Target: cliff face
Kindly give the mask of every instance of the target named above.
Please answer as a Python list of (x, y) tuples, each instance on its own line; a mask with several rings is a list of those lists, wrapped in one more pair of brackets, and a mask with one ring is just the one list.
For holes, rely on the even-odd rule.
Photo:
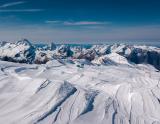
[(144, 63), (153, 65), (154, 67), (160, 70), (160, 53), (156, 51), (150, 51), (144, 50), (146, 51), (140, 50), (140, 52), (138, 52), (135, 50), (134, 49), (128, 57), (127, 55), (127, 58), (128, 60), (137, 64), (139, 64)]

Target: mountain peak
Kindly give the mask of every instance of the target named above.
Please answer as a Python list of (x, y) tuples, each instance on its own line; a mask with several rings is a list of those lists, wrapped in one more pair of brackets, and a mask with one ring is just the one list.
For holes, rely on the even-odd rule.
[(16, 44), (18, 45), (31, 46), (32, 46), (31, 42), (29, 40), (25, 39), (23, 39), (19, 40)]

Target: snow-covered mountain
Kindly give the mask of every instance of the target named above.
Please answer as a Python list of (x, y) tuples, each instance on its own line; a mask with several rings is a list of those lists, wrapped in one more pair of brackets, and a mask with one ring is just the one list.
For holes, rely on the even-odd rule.
[(32, 44), (27, 40), (25, 39), (15, 43), (1, 42), (0, 47), (0, 59), (6, 61), (0, 61), (0, 124), (160, 124), (160, 74), (159, 70), (160, 60), (160, 49), (156, 47), (118, 44), (112, 45), (94, 45), (89, 48), (79, 46), (61, 45), (57, 45), (53, 44), (40, 46)]
[(85, 48), (84, 46), (60, 45), (54, 45), (56, 44), (52, 43), (49, 45), (45, 45), (42, 47), (38, 47), (35, 45), (31, 43), (26, 39), (23, 39), (15, 43), (3, 42), (0, 43), (0, 59), (2, 60), (14, 62), (25, 63), (29, 63), (44, 64), (50, 60), (55, 59), (63, 59), (78, 60), (78, 61), (82, 60), (86, 60), (92, 63), (93, 62), (94, 63), (95, 61), (100, 60), (105, 57), (110, 56), (118, 56), (124, 59), (126, 58), (128, 60), (124, 60), (137, 64), (142, 64), (142, 63), (146, 64), (150, 64), (157, 68), (158, 69), (160, 69), (160, 48), (156, 47), (148, 46), (126, 45), (124, 44), (104, 45), (93, 45), (89, 48)]
[(0, 56), (1, 60), (16, 62), (25, 63), (30, 63), (34, 60), (35, 54), (35, 49), (33, 45), (26, 39), (22, 39), (24, 40), (21, 40), (15, 43), (3, 42), (1, 42), (0, 47)]

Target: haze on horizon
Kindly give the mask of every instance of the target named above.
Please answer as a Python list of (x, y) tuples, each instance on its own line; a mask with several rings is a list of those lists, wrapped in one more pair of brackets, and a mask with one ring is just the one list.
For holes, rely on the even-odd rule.
[(37, 1), (29, 0), (4, 0), (0, 2), (0, 40), (14, 41), (22, 38), (26, 38), (35, 41), (47, 41), (45, 42), (55, 41), (72, 42), (79, 43), (87, 41), (87, 43), (96, 43), (108, 41), (129, 41), (133, 42), (138, 41), (148, 42), (150, 43), (155, 42), (160, 43), (160, 1), (158, 0), (94, 0), (41, 0)]

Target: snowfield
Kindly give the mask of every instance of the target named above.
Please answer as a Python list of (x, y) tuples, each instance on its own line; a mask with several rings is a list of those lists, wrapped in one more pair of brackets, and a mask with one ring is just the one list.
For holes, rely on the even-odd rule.
[[(131, 55), (133, 49), (140, 50), (137, 54), (145, 56), (145, 54), (149, 51), (156, 53), (156, 57), (159, 55), (159, 48), (153, 47), (135, 46), (130, 49), (124, 45), (114, 46), (93, 46), (89, 49), (83, 48), (72, 48), (71, 50), (65, 46), (60, 46), (58, 49), (52, 46), (53, 50), (50, 47), (50, 50), (38, 50), (34, 48), (27, 47), (19, 49), (19, 46), (13, 46), (8, 45), (8, 47), (3, 44), (0, 49), (0, 55), (3, 60), (4, 55), (9, 57), (5, 61), (0, 61), (0, 124), (160, 124), (160, 85), (159, 58), (155, 58), (158, 62), (156, 63), (152, 60), (148, 60), (143, 58), (140, 60), (136, 58), (137, 63), (135, 63), (126, 55)], [(41, 62), (45, 60), (45, 64), (35, 64), (36, 57)], [(34, 60), (31, 54), (27, 53), (28, 49), (35, 53)], [(92, 52), (93, 48), (96, 52), (96, 54)], [(16, 51), (16, 53), (10, 53), (10, 51)], [(72, 58), (69, 52), (73, 52)], [(28, 62), (34, 62), (31, 64), (25, 64)], [(38, 53), (42, 57), (36, 56)], [(44, 56), (47, 56), (47, 62)], [(23, 46), (25, 44), (18, 43)], [(111, 49), (108, 52), (108, 47)], [(14, 63), (16, 62), (22, 62), (20, 63)], [(153, 64), (148, 62), (154, 62)], [(11, 62), (6, 62), (10, 60)]]

